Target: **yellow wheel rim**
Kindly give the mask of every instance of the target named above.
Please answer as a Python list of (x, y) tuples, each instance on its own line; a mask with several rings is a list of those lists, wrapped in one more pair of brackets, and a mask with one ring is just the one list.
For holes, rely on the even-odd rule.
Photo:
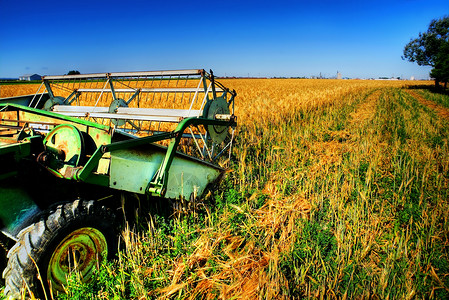
[(106, 239), (100, 231), (94, 228), (86, 227), (74, 231), (64, 238), (55, 249), (49, 262), (47, 273), (47, 279), (53, 290), (64, 291), (63, 286), (67, 284), (67, 280), (66, 276), (72, 271), (76, 270), (81, 274), (83, 282), (89, 282), (97, 264), (107, 257), (108, 252)]

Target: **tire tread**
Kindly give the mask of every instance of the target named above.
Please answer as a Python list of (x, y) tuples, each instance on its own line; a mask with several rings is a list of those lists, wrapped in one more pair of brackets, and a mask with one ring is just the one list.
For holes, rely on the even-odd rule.
[(24, 286), (28, 286), (35, 295), (40, 284), (37, 279), (37, 267), (35, 262), (39, 261), (44, 254), (46, 248), (61, 228), (67, 227), (70, 222), (78, 218), (93, 216), (99, 219), (107, 220), (114, 224), (115, 216), (112, 211), (104, 206), (98, 204), (94, 201), (76, 200), (73, 202), (57, 205), (56, 209), (52, 209), (43, 214), (39, 221), (25, 228), (19, 232), (17, 243), (9, 250), (7, 256), (8, 260), (7, 267), (3, 270), (2, 275), (5, 280), (5, 285), (4, 294), (6, 298), (21, 298)]

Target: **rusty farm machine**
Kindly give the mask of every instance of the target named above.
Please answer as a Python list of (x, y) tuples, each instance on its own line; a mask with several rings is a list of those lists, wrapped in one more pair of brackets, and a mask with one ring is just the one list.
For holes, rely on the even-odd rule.
[(5, 281), (4, 295), (17, 299), (25, 289), (41, 295), (62, 291), (66, 281), (66, 276), (75, 260), (84, 280), (89, 280), (98, 261), (112, 256), (117, 250), (118, 228), (115, 221), (128, 198), (173, 200), (191, 202), (201, 197), (205, 191), (222, 177), (231, 153), (236, 122), (234, 103), (236, 93), (215, 80), (213, 73), (195, 69), (191, 70), (106, 73), (53, 76), (44, 76), (36, 94), (0, 99), (0, 229), (7, 241), (0, 244), (8, 251), (3, 277)]

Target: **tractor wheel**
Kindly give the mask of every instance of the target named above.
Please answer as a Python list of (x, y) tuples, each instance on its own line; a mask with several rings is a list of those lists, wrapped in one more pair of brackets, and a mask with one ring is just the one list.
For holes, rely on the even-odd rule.
[(70, 203), (62, 204), (44, 214), (39, 221), (25, 228), (19, 233), (17, 243), (8, 251), (8, 264), (3, 273), (5, 280), (5, 286), (4, 295), (8, 298), (21, 298), (24, 293), (30, 292), (42, 298), (52, 298), (49, 293), (64, 292), (64, 286), (66, 282), (66, 276), (70, 271), (75, 269), (81, 273), (83, 281), (88, 282), (94, 271), (103, 259), (110, 258), (116, 254), (118, 232), (115, 220), (115, 215), (108, 209), (93, 201), (76, 200)]

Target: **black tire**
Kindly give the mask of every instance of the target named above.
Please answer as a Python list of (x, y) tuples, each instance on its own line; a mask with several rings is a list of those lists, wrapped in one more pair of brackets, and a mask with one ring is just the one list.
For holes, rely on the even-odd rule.
[(44, 214), (39, 221), (25, 228), (19, 233), (17, 243), (8, 251), (8, 264), (3, 273), (5, 280), (4, 296), (14, 298), (20, 298), (28, 289), (36, 295), (42, 298), (50, 298), (49, 282), (54, 294), (63, 290), (62, 286), (65, 282), (65, 275), (73, 264), (72, 258), (76, 257), (78, 269), (83, 275), (84, 281), (88, 281), (95, 267), (105, 258), (111, 259), (117, 252), (118, 229), (116, 225), (115, 216), (109, 209), (93, 201), (76, 200), (70, 203), (62, 204)]

